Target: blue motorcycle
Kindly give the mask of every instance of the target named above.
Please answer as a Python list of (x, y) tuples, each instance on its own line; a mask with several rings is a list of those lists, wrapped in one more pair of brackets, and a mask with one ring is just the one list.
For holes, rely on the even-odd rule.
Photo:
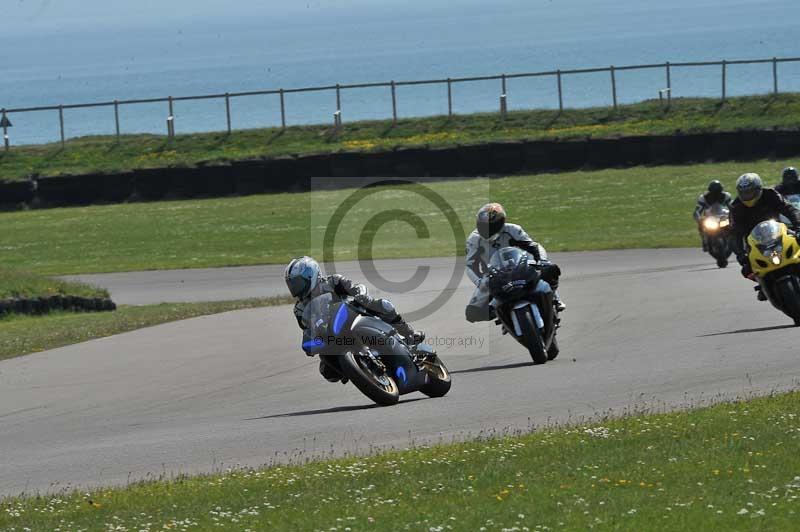
[(450, 373), (431, 346), (422, 343), (411, 348), (393, 327), (350, 299), (343, 299), (328, 293), (314, 298), (304, 309), (302, 319), (305, 326), (302, 348), (308, 355), (318, 355), (332, 369), (341, 375), (343, 382), (350, 381), (365, 395), (378, 404), (386, 406), (397, 403), (400, 395), (419, 391), (431, 397), (441, 397), (447, 394), (451, 385)]

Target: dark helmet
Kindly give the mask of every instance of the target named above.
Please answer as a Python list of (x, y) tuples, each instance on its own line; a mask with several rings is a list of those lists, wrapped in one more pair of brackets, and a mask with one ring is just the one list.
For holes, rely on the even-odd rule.
[(506, 223), (506, 213), (503, 207), (498, 203), (488, 203), (480, 208), (477, 214), (476, 227), (479, 234), (483, 238), (488, 239), (499, 233)]
[(746, 173), (738, 178), (736, 185), (739, 198), (744, 205), (748, 207), (753, 207), (761, 197), (763, 189), (763, 184), (759, 175), (755, 173)]
[(796, 184), (800, 179), (797, 172), (796, 168), (792, 167), (788, 167), (783, 170), (782, 177), (782, 183), (787, 185)]
[(316, 260), (307, 256), (293, 259), (287, 266), (285, 270), (285, 280), (291, 295), (296, 298), (301, 299), (307, 297), (318, 284), (320, 276), (320, 267)]
[(722, 183), (718, 180), (714, 180), (709, 183), (708, 188), (708, 192), (709, 192), (715, 195), (721, 195), (724, 189)]

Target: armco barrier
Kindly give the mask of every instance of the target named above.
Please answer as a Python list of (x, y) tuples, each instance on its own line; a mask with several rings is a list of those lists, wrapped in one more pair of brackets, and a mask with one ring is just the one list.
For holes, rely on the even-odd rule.
[(115, 304), (110, 298), (88, 298), (73, 296), (52, 295), (54, 296), (31, 298), (9, 299), (0, 300), (0, 316), (7, 313), (38, 315), (60, 310), (89, 312), (102, 311), (112, 311), (117, 309)]
[(325, 188), (336, 188), (339, 177), (451, 178), (502, 175), (519, 173), (666, 164), (679, 164), (712, 161), (745, 161), (769, 157), (786, 158), (800, 155), (800, 130), (756, 130), (752, 131), (625, 137), (610, 139), (546, 140), (501, 142), (433, 148), (399, 148), (382, 152), (358, 153), (347, 152), (266, 158), (235, 162), (225, 165), (200, 165), (190, 168), (143, 169), (125, 173), (50, 177), (38, 179), (34, 187), (30, 182), (0, 183), (0, 205), (7, 208), (25, 204), (37, 206), (83, 205), (92, 203), (224, 196), (234, 194), (254, 194), (266, 192), (294, 192), (307, 190), (314, 177), (327, 178)]
[(20, 182), (12, 182), (6, 183), (0, 182), (0, 205), (9, 206), (28, 204), (32, 203), (34, 196), (34, 187), (32, 182), (26, 181)]

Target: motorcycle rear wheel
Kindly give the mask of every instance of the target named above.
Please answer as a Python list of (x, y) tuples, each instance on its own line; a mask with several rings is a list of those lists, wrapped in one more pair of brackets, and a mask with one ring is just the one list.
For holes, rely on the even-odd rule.
[(526, 346), (532, 359), (535, 364), (543, 364), (547, 362), (548, 358), (540, 333), (534, 322), (530, 311), (526, 309), (521, 309), (516, 311), (525, 346)]
[(422, 364), (424, 369), (428, 374), (428, 382), (419, 390), (426, 395), (433, 398), (438, 397), (442, 397), (449, 392), (451, 385), (451, 379), (450, 374), (443, 362), (439, 359), (438, 355), (425, 360)]
[(350, 350), (341, 357), (340, 364), (341, 369), (345, 376), (366, 396), (378, 404), (384, 406), (389, 406), (395, 404), (399, 401), (399, 389), (396, 383), (392, 377), (386, 374), (378, 376), (364, 361), (363, 357), (355, 354)]

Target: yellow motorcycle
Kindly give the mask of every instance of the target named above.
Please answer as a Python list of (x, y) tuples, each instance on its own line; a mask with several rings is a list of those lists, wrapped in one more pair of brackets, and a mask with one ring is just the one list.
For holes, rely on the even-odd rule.
[(763, 293), (773, 306), (793, 319), (796, 325), (800, 326), (800, 245), (795, 235), (789, 232), (785, 224), (772, 220), (768, 220), (757, 225), (747, 238), (749, 262)]

